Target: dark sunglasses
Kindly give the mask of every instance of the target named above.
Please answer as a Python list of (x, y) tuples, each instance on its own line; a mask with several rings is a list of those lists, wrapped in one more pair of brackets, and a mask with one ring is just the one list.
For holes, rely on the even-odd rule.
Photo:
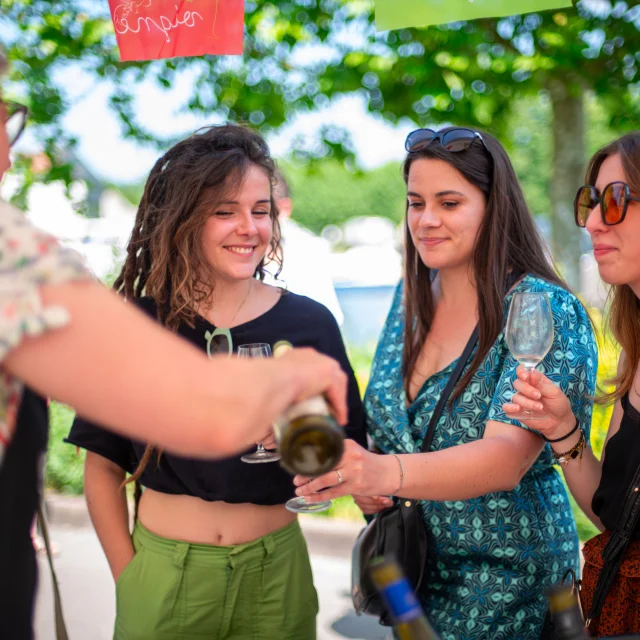
[(26, 125), (28, 113), (28, 108), (25, 106), (17, 103), (4, 101), (0, 99), (0, 103), (4, 104), (6, 111), (5, 126), (10, 147), (17, 141), (24, 130)]
[(418, 151), (435, 142), (439, 142), (444, 149), (450, 152), (454, 153), (466, 151), (474, 144), (476, 140), (480, 141), (487, 151), (491, 154), (482, 136), (479, 132), (465, 128), (453, 128), (442, 132), (437, 132), (431, 129), (419, 129), (412, 132), (407, 136), (405, 143), (405, 148), (407, 152), (413, 152)]
[(599, 204), (603, 224), (610, 226), (619, 224), (624, 221), (630, 201), (640, 202), (640, 198), (631, 196), (629, 185), (621, 181), (609, 183), (602, 191), (602, 195), (598, 196), (598, 191), (593, 185), (585, 185), (579, 188), (574, 203), (575, 223), (580, 227), (585, 227), (593, 209)]

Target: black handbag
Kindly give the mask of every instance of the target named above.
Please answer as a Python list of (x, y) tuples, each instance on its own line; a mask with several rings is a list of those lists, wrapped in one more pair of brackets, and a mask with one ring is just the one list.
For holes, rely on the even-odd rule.
[[(375, 557), (389, 555), (395, 556), (413, 588), (417, 591), (422, 584), (426, 571), (428, 542), (426, 529), (418, 510), (418, 501), (394, 497), (394, 505), (375, 515), (371, 521), (360, 533), (355, 543), (352, 553), (352, 601), (357, 614), (364, 613), (380, 617), (380, 623), (387, 626), (391, 624), (384, 605), (369, 577), (368, 568), (370, 561)], [(478, 328), (476, 327), (471, 336), (435, 407), (421, 450), (422, 454), (430, 450), (436, 426), (478, 340)]]

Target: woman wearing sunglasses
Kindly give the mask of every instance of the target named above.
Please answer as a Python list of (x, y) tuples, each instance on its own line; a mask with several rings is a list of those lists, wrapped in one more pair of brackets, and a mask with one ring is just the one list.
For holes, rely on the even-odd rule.
[[(41, 463), (47, 444), (48, 422), (47, 403), (40, 393), (70, 404), (81, 413), (125, 435), (153, 442), (180, 454), (207, 457), (231, 455), (249, 446), (278, 415), (301, 396), (328, 391), (342, 419), (346, 420), (345, 394), (346, 376), (334, 360), (308, 350), (295, 350), (277, 361), (242, 362), (219, 358), (213, 361), (160, 327), (93, 280), (78, 255), (61, 247), (55, 239), (33, 228), (22, 214), (0, 200), (0, 637), (15, 640), (32, 639), (32, 617), (36, 578), (36, 563), (30, 532), (39, 500)], [(27, 108), (4, 102), (0, 93), (0, 180), (10, 165), (9, 149), (25, 126)], [(0, 75), (8, 68), (0, 50)]]
[[(515, 378), (516, 364), (505, 343), (504, 328), (507, 311), (513, 292), (545, 292), (549, 297), (556, 329), (553, 347), (541, 366), (567, 392), (572, 407), (588, 431), (597, 360), (596, 346), (586, 311), (552, 269), (507, 154), (494, 138), (468, 129), (449, 128), (442, 131), (418, 130), (408, 136), (404, 175), (407, 185), (407, 210), (405, 223), (406, 271), (380, 339), (365, 400), (369, 433), (382, 456), (350, 442), (338, 470), (343, 481), (337, 487), (335, 471), (317, 479), (297, 478), (298, 493), (313, 501), (351, 493), (367, 515), (392, 505), (388, 496), (417, 500), (429, 541), (426, 568), (419, 595), (428, 617), (445, 640), (501, 638), (539, 639), (545, 615), (545, 589), (560, 580), (565, 567), (579, 568), (579, 542), (567, 495), (542, 438), (502, 412)], [(433, 431), (428, 427), (436, 406), (460, 361), (465, 367)], [(428, 432), (434, 434), (429, 452), (420, 452)], [(461, 357), (467, 344), (472, 350), (469, 358)], [(471, 338), (477, 324), (477, 346)]]
[[(88, 450), (85, 469), (85, 490), (92, 519), (116, 581), (115, 639), (187, 640), (196, 638), (313, 640), (318, 606), (306, 545), (295, 515), (283, 505), (294, 496), (293, 478), (277, 464), (247, 464), (240, 456), (210, 463), (172, 455), (106, 432), (95, 424), (77, 417), (67, 441)], [(125, 263), (114, 287), (149, 315), (204, 352), (231, 354), (244, 344), (288, 342), (297, 347), (310, 346), (336, 359), (349, 377), (349, 417), (347, 435), (365, 443), (364, 416), (357, 386), (334, 318), (325, 307), (309, 299), (262, 283), (265, 259), (277, 260), (280, 253), (278, 214), (273, 195), (275, 167), (265, 142), (258, 134), (238, 125), (208, 127), (179, 143), (159, 159), (150, 174), (139, 208)], [(144, 486), (132, 540), (130, 536), (124, 483), (127, 472)], [(265, 430), (261, 439), (267, 448), (273, 448), (273, 436)], [(187, 418), (175, 422), (177, 431), (189, 426)], [(250, 388), (242, 385), (251, 404)]]
[[(612, 287), (608, 319), (613, 335), (622, 348), (614, 390), (597, 401), (615, 403), (601, 461), (597, 459), (590, 448), (563, 456), (563, 469), (568, 486), (582, 509), (603, 533), (587, 542), (584, 549), (585, 565), (582, 601), (585, 615), (593, 618), (589, 629), (597, 636), (640, 632), (640, 520), (637, 516), (640, 502), (633, 499), (640, 491), (640, 214), (640, 132), (634, 132), (615, 141), (595, 154), (587, 169), (587, 184), (579, 189), (575, 201), (575, 217), (577, 225), (587, 229), (592, 239), (594, 253), (602, 279)], [(582, 430), (587, 426), (573, 410), (562, 389), (546, 376), (536, 372), (530, 376), (520, 367), (515, 385), (517, 393), (504, 408), (508, 414), (524, 409), (543, 412), (543, 417), (529, 423), (550, 441), (557, 440), (551, 446), (559, 455), (574, 451), (579, 437), (576, 425)], [(602, 584), (598, 598), (593, 598), (600, 579)], [(627, 527), (623, 538), (613, 531), (622, 532)]]

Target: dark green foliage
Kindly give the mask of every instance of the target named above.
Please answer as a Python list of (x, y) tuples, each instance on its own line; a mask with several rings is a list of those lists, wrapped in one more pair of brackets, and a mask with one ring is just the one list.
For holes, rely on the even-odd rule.
[(76, 447), (62, 442), (68, 435), (75, 413), (67, 406), (52, 402), (50, 406), (50, 424), (49, 447), (45, 477), (45, 483), (48, 488), (64, 493), (79, 495), (83, 493), (83, 475), (85, 451), (77, 452)]
[(290, 183), (294, 205), (294, 219), (318, 234), (327, 224), (341, 224), (351, 218), (358, 216), (378, 216), (390, 218), (397, 224), (401, 221), (404, 214), (405, 186), (402, 179), (400, 163), (392, 163), (369, 172), (349, 172), (341, 162), (333, 160), (316, 164), (313, 169), (284, 166), (284, 170)]

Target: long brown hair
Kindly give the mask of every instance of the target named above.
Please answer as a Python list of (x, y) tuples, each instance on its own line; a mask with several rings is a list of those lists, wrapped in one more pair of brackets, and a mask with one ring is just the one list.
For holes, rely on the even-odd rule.
[[(254, 277), (264, 279), (264, 261), (273, 260), (279, 269), (282, 263), (281, 236), (276, 203), (273, 196), (276, 168), (266, 143), (258, 133), (239, 125), (228, 124), (204, 128), (172, 147), (155, 164), (146, 183), (127, 250), (127, 259), (113, 287), (128, 299), (150, 296), (157, 304), (158, 320), (175, 332), (183, 321), (193, 328), (197, 308), (209, 306), (215, 283), (215, 277), (202, 252), (201, 236), (204, 223), (218, 205), (241, 189), (247, 170), (253, 165), (262, 168), (269, 178), (272, 186), (271, 204), (272, 240), (267, 254), (257, 267)], [(153, 447), (148, 445), (137, 468), (127, 482), (137, 481), (151, 458)]]
[[(454, 153), (446, 151), (439, 143), (433, 143), (407, 155), (403, 168), (404, 179), (407, 183), (411, 167), (416, 160), (425, 158), (442, 160), (457, 169), (465, 179), (483, 192), (486, 199), (486, 210), (475, 241), (471, 267), (474, 274), (478, 297), (479, 331), (478, 349), (469, 369), (459, 382), (452, 395), (452, 401), (458, 398), (475, 373), (503, 328), (505, 287), (509, 274), (531, 274), (568, 289), (555, 270), (527, 205), (514, 169), (506, 152), (496, 139), (480, 131), (489, 152), (478, 139), (465, 151)], [(410, 378), (430, 329), (435, 311), (435, 302), (431, 286), (431, 271), (422, 261), (413, 243), (405, 215), (405, 298), (406, 316), (404, 333), (403, 370), (405, 389), (408, 396)]]
[[(616, 386), (612, 392), (601, 395), (596, 399), (601, 403), (609, 403), (619, 400), (631, 389), (640, 359), (640, 301), (628, 283), (620, 285), (612, 285), (609, 295), (609, 311), (607, 325), (625, 355), (624, 366), (609, 383)], [(626, 180), (632, 192), (640, 195), (640, 130), (625, 135), (599, 150), (590, 161), (586, 173), (586, 184), (595, 185), (603, 162), (610, 156), (619, 155), (621, 160)]]

